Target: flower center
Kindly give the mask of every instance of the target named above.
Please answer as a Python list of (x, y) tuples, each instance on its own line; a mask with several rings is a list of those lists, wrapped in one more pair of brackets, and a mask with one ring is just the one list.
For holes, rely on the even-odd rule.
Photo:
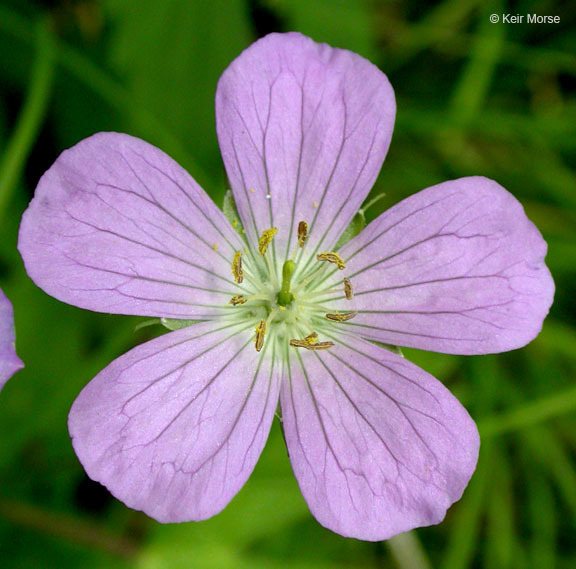
[(330, 251), (319, 253), (314, 258), (301, 254), (308, 237), (308, 225), (302, 221), (298, 224), (298, 241), (296, 250), (290, 259), (283, 262), (279, 279), (279, 267), (273, 260), (268, 248), (277, 232), (276, 228), (265, 230), (260, 237), (257, 254), (253, 251), (246, 251), (246, 260), (241, 252), (236, 252), (231, 267), (235, 282), (242, 287), (243, 292), (232, 297), (229, 302), (233, 318), (254, 326), (254, 341), (257, 352), (270, 342), (279, 342), (285, 346), (315, 350), (329, 349), (335, 342), (318, 338), (323, 334), (333, 339), (333, 327), (354, 317), (356, 312), (345, 312), (331, 311), (325, 303), (335, 299), (353, 299), (352, 284), (348, 278), (339, 279), (335, 275), (346, 268), (344, 261), (337, 253)]

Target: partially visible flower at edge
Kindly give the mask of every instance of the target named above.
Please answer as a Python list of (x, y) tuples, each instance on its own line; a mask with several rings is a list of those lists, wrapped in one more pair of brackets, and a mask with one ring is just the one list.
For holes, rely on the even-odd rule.
[(0, 288), (0, 391), (11, 377), (18, 371), (24, 367), (22, 362), (16, 353), (15, 346), (15, 342), (14, 319), (12, 305)]
[(293, 470), (312, 513), (326, 527), (345, 536), (377, 541), (413, 528), (441, 522), (450, 504), (459, 499), (475, 468), (480, 444), (475, 424), (462, 406), (438, 380), (378, 343), (458, 354), (494, 353), (521, 347), (537, 336), (552, 301), (554, 284), (544, 262), (546, 244), (515, 198), (495, 182), (478, 177), (450, 181), (422, 191), (388, 210), (342, 247), (337, 243), (372, 187), (389, 146), (395, 113), (394, 93), (384, 73), (361, 57), (293, 33), (269, 35), (243, 52), (221, 76), (216, 95), (217, 134), (241, 224), (230, 223), (193, 179), (163, 152), (138, 139), (118, 133), (98, 133), (64, 152), (42, 178), (21, 225), (19, 246), (29, 275), (46, 292), (65, 302), (93, 310), (199, 322), (143, 344), (111, 363), (81, 392), (70, 412), (69, 426), (75, 451), (89, 475), (127, 504), (165, 523), (207, 519), (222, 510), (247, 480), (261, 452), (280, 400), (283, 428)]

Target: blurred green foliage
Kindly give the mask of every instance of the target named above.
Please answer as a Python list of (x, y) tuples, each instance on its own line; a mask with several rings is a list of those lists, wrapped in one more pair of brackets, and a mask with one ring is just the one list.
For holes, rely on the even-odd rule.
[[(465, 569), (573, 568), (576, 564), (576, 296), (573, 285), (576, 269), (576, 9), (572, 3), (549, 0), (449, 0), (433, 3), (385, 0), (63, 0), (28, 2), (0, 1), (0, 284), (14, 303), (18, 348), (27, 367), (8, 383), (0, 398), (0, 557), (3, 568), (84, 568), (319, 569), (382, 567)], [(495, 179), (519, 198), (549, 243), (548, 262), (557, 283), (556, 302), (540, 336), (527, 348), (504, 355), (464, 358), (406, 350), (406, 356), (444, 381), (470, 410), (484, 436), (479, 468), (462, 500), (450, 510), (444, 524), (415, 531), (380, 545), (347, 540), (322, 529), (311, 517), (294, 481), (277, 424), (251, 480), (223, 513), (207, 522), (164, 526), (124, 507), (86, 477), (73, 453), (66, 429), (67, 410), (82, 386), (115, 357), (160, 331), (154, 327), (136, 328), (141, 319), (95, 314), (59, 303), (36, 288), (26, 276), (16, 246), (19, 221), (39, 177), (63, 149), (98, 130), (120, 130), (145, 138), (178, 159), (220, 204), (227, 187), (215, 136), (213, 98), (218, 77), (230, 61), (259, 35), (294, 29), (368, 57), (387, 73), (397, 93), (398, 115), (393, 143), (373, 194), (386, 193), (367, 213), (369, 219), (419, 189), (459, 176), (481, 174)], [(492, 13), (560, 15), (560, 24), (491, 24)]]

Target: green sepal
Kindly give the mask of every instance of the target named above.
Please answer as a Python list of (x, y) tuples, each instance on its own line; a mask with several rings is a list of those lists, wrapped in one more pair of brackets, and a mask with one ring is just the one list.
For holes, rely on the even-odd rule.
[(228, 220), (232, 226), (238, 233), (244, 237), (244, 229), (238, 213), (233, 194), (231, 190), (227, 190), (225, 193), (222, 208), (223, 213)]
[(161, 324), (161, 319), (157, 318), (153, 319), (151, 319), (141, 322), (134, 327), (134, 332), (138, 331), (143, 328), (155, 325), (157, 325)]
[(376, 341), (370, 341), (376, 345), (396, 354), (403, 358), (405, 357), (401, 349), (401, 347)]
[(177, 330), (202, 322), (202, 320), (183, 320), (175, 319), (161, 318), (160, 321), (162, 325), (172, 331)]
[(355, 215), (352, 220), (341, 235), (336, 244), (335, 249), (337, 250), (344, 245), (354, 237), (359, 234), (366, 225), (366, 221), (363, 209), (360, 209)]
[(340, 248), (357, 235), (366, 227), (367, 223), (365, 215), (366, 211), (385, 196), (385, 193), (380, 193), (370, 201), (366, 202), (355, 215), (350, 223), (341, 235), (336, 244), (335, 249), (337, 250)]

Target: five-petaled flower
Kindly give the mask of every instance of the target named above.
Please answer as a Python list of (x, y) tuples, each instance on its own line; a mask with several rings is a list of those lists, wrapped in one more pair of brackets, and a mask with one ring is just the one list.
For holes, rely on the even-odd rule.
[(17, 355), (15, 349), (15, 343), (14, 320), (12, 305), (0, 288), (0, 389), (1, 391), (8, 379), (18, 371), (23, 368), (23, 363)]
[(356, 54), (316, 43), (298, 34), (273, 35), (256, 42), (232, 63), (220, 79), (216, 96), (217, 133), (241, 224), (229, 222), (193, 179), (163, 152), (136, 138), (116, 133), (96, 134), (63, 153), (43, 177), (22, 223), (19, 246), (30, 277), (48, 293), (65, 302), (97, 311), (199, 321), (139, 346), (110, 364), (83, 390), (71, 409), (69, 425), (75, 451), (89, 475), (127, 504), (165, 523), (206, 519), (224, 508), (249, 477), (261, 452), (280, 400), (282, 424), (292, 466), (308, 505), (321, 524), (344, 535), (374, 541), (442, 520), (448, 507), (460, 497), (476, 466), (479, 444), (477, 429), (466, 411), (439, 381), (379, 343), (457, 354), (484, 354), (522, 347), (537, 335), (553, 298), (553, 282), (544, 263), (546, 244), (515, 198), (493, 181), (475, 176), (433, 186), (391, 208), (340, 248), (337, 242), (372, 187), (389, 146), (395, 113), (394, 93), (384, 73)]

